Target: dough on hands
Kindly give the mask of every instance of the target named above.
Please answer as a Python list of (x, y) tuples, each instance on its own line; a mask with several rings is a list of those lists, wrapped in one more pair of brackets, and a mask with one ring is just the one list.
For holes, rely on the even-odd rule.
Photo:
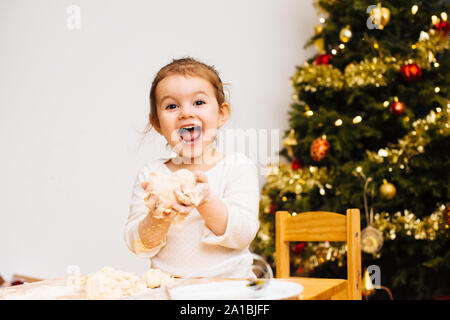
[(174, 194), (174, 190), (184, 185), (183, 194), (190, 199), (191, 203), (197, 207), (201, 200), (200, 194), (195, 190), (196, 180), (194, 174), (190, 171), (186, 169), (181, 169), (168, 176), (159, 172), (151, 172), (148, 179), (149, 184), (148, 189), (152, 191), (147, 193), (144, 199), (148, 208), (152, 207), (149, 201), (151, 195), (156, 195), (159, 200), (157, 211), (161, 216), (165, 213), (171, 213), (171, 205), (174, 203), (179, 202)]

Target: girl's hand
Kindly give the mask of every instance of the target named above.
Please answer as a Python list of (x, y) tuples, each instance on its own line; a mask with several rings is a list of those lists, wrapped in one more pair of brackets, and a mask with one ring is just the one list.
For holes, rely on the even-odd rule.
[[(181, 205), (176, 202), (168, 203), (153, 192), (151, 187), (148, 182), (142, 182), (141, 185), (144, 190), (150, 195), (145, 205), (150, 209), (150, 214), (155, 217), (169, 221), (173, 220), (177, 214), (182, 215), (188, 215), (194, 208), (193, 206), (189, 206)], [(171, 208), (170, 213), (163, 210), (164, 208)]]
[(156, 209), (159, 203), (158, 204), (158, 200), (156, 196), (152, 191), (152, 189), (148, 182), (143, 182), (142, 181), (141, 186), (145, 192), (149, 194), (148, 198), (145, 202), (146, 207), (147, 207), (150, 211), (152, 214)]
[[(211, 193), (210, 190), (207, 177), (201, 170), (197, 170), (193, 172), (196, 180), (196, 185), (194, 188), (193, 192), (199, 196), (200, 201), (197, 207), (208, 201)], [(194, 205), (189, 197), (184, 194), (184, 189), (181, 185), (181, 189), (177, 189), (174, 191), (175, 195), (179, 202), (186, 206), (193, 207)]]
[(194, 173), (197, 183), (195, 187), (199, 195), (201, 200), (199, 204), (197, 205), (199, 206), (208, 201), (211, 195), (211, 193), (210, 188), (208, 183), (208, 179), (206, 175), (203, 171), (197, 170)]

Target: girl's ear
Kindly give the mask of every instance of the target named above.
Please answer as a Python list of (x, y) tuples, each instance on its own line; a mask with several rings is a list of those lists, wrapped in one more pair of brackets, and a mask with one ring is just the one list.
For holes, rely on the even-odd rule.
[(224, 102), (223, 102), (219, 108), (219, 127), (221, 127), (225, 124), (228, 119), (230, 115), (230, 107), (228, 103)]

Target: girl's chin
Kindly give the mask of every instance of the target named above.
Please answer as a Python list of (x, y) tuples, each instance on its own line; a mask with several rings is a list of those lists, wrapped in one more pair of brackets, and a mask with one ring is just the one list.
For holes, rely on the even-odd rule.
[(194, 145), (190, 145), (182, 142), (179, 143), (172, 149), (175, 150), (178, 155), (178, 157), (182, 158), (186, 161), (193, 163), (192, 161), (197, 160), (195, 159), (201, 160), (204, 156), (204, 152), (206, 152), (208, 148), (202, 143), (195, 143)]
[(182, 142), (177, 146), (176, 150), (179, 150), (178, 153), (179, 156), (185, 158), (195, 158), (200, 157), (203, 153), (203, 148), (201, 143), (189, 144), (187, 144), (183, 142)]

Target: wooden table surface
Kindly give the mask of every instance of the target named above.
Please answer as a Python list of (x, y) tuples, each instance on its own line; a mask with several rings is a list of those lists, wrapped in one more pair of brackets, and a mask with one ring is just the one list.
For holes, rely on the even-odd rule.
[[(347, 283), (345, 279), (329, 279), (307, 278), (292, 278), (280, 279), (279, 280), (293, 281), (302, 285), (304, 289), (302, 293), (297, 297), (293, 297), (299, 300), (317, 300), (340, 299), (345, 299)], [(23, 294), (34, 288), (41, 288), (51, 286), (64, 286), (66, 283), (66, 278), (57, 278), (59, 279), (46, 280), (34, 282), (26, 283), (22, 285), (0, 288), (0, 299), (5, 299), (8, 295), (15, 294)], [(151, 290), (151, 294), (146, 296), (149, 299), (163, 300), (168, 298), (164, 290), (159, 288)], [(82, 300), (86, 299), (85, 294), (85, 290), (81, 289), (77, 294), (59, 297), (62, 299), (77, 300)], [(229, 279), (201, 279), (202, 282), (209, 281), (216, 281), (231, 280)]]
[(299, 300), (319, 300), (342, 299), (346, 299), (347, 281), (343, 279), (336, 279), (314, 278), (288, 278), (284, 280), (294, 281), (300, 284), (305, 288), (299, 297)]

